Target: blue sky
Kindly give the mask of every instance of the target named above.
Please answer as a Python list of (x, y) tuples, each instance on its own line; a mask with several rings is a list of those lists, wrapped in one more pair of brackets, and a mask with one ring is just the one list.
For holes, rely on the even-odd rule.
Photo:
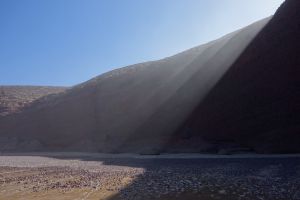
[(273, 14), (284, 0), (0, 0), (0, 85), (58, 85), (69, 86), (80, 83), (109, 70), (141, 62), (163, 58), (209, 41)]

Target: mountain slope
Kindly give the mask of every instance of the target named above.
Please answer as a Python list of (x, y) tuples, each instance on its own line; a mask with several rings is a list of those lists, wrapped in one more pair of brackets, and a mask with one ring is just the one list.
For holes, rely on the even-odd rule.
[[(139, 64), (119, 69), (99, 76), (85, 83), (78, 85), (64, 93), (35, 103), (30, 108), (19, 114), (6, 117), (0, 121), (2, 135), (24, 139), (32, 138), (41, 142), (46, 149), (55, 150), (66, 149), (85, 150), (86, 146), (98, 151), (142, 151), (145, 146), (149, 148), (160, 147), (167, 141), (179, 123), (190, 113), (200, 100), (214, 84), (217, 80), (235, 60), (241, 52), (269, 20), (265, 19), (246, 28), (235, 32), (220, 39), (165, 59), (157, 61)], [(190, 79), (198, 73), (202, 78), (192, 81)], [(180, 89), (192, 84), (187, 91)], [(179, 91), (186, 93), (178, 98)], [(172, 112), (173, 108), (177, 108), (176, 113)], [(213, 72), (219, 68), (219, 73)], [(168, 123), (175, 120), (175, 123)]]
[(34, 101), (40, 98), (48, 95), (53, 94), (59, 93), (65, 91), (66, 87), (62, 87), (40, 86), (0, 86), (0, 116), (3, 116), (17, 112), (18, 112), (22, 109), (27, 106)]
[(242, 144), (250, 147), (260, 152), (299, 152), (300, 132), (300, 68), (300, 12), (300, 1), (292, 0), (288, 0), (283, 4), (269, 23), (257, 36), (235, 63), (209, 94), (204, 101), (199, 104), (197, 108), (186, 121), (182, 128), (178, 130), (178, 135), (182, 134), (182, 130), (186, 130), (191, 138), (200, 134), (202, 138), (211, 141), (229, 141)]
[(4, 138), (14, 138), (16, 145), (20, 141), (36, 141), (38, 150), (63, 150), (117, 152), (134, 152), (151, 153), (159, 151), (187, 151), (191, 152), (208, 151), (216, 152), (225, 147), (237, 146), (250, 148), (262, 152), (299, 152), (300, 148), (293, 144), (299, 143), (299, 102), (299, 76), (297, 66), (299, 66), (299, 13), (299, 1), (293, 0), (288, 0), (281, 7), (272, 19), (267, 18), (216, 40), (181, 53), (161, 60), (134, 65), (111, 71), (72, 88), (62, 93), (35, 101), (31, 106), (20, 113), (0, 118), (0, 136)]

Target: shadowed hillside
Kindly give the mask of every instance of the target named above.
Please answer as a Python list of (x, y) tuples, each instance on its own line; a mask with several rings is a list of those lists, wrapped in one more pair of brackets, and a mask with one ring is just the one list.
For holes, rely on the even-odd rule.
[(178, 132), (179, 136), (192, 138), (201, 135), (205, 140), (229, 143), (238, 143), (252, 148), (259, 152), (275, 152), (280, 153), (287, 152), (299, 152), (300, 132), (300, 56), (300, 1), (294, 0), (288, 0), (283, 4), (269, 23), (257, 36), (235, 63), (204, 100), (198, 106), (186, 121), (182, 128)]
[(273, 18), (264, 19), (209, 43), (199, 46), (165, 59), (133, 65), (108, 72), (57, 95), (53, 95), (35, 102), (27, 109), (20, 113), (8, 116), (0, 119), (1, 136), (5, 138), (15, 138), (16, 141), (33, 140), (39, 143), (39, 150), (66, 150), (112, 152), (126, 152), (155, 153), (164, 151), (181, 152), (216, 152), (231, 148), (252, 149), (261, 152), (299, 152), (299, 115), (299, 69), (295, 69), (300, 65), (299, 55), (300, 47), (300, 18), (299, 14), (300, 2), (296, 0), (288, 0), (281, 7)]

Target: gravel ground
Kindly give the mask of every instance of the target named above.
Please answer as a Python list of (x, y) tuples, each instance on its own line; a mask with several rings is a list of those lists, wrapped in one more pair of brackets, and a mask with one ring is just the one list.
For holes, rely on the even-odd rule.
[[(67, 154), (61, 155), (54, 154), (36, 155), (0, 155), (0, 199), (24, 199), (24, 197), (40, 199), (60, 199), (69, 199), (74, 199), (75, 194), (78, 199), (107, 199), (111, 200), (120, 199), (199, 199), (216, 199), (283, 200), (300, 200), (300, 157), (296, 156), (244, 157), (215, 157), (209, 158), (209, 156), (187, 158), (161, 157), (118, 156), (104, 156)], [(73, 196), (67, 196), (73, 192)]]

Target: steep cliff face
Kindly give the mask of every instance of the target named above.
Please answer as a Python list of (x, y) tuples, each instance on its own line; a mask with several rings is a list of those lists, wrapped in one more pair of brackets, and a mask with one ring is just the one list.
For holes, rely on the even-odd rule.
[(211, 150), (218, 151), (225, 145), (230, 146), (248, 147), (258, 151), (267, 152), (279, 151), (284, 152), (291, 151), (295, 152), (300, 150), (295, 144), (299, 142), (299, 82), (299, 75), (297, 67), (300, 63), (299, 56), (299, 1), (289, 0), (278, 11), (273, 19), (267, 18), (216, 40), (181, 53), (161, 60), (133, 65), (109, 72), (72, 88), (63, 93), (42, 98), (32, 103), (30, 107), (19, 113), (0, 118), (0, 137), (13, 138), (14, 146), (20, 150), (20, 141), (34, 141), (39, 150), (63, 150), (117, 152), (143, 152), (148, 153), (160, 151), (195, 152)]
[(204, 101), (200, 102), (197, 108), (189, 117), (178, 132), (178, 136), (186, 130), (191, 138), (195, 137), (199, 135), (206, 140), (211, 141), (240, 143), (261, 152), (300, 152), (300, 130), (300, 36), (300, 1), (294, 0), (287, 0), (279, 9), (267, 25), (255, 38), (235, 63), (228, 71), (211, 91)]

